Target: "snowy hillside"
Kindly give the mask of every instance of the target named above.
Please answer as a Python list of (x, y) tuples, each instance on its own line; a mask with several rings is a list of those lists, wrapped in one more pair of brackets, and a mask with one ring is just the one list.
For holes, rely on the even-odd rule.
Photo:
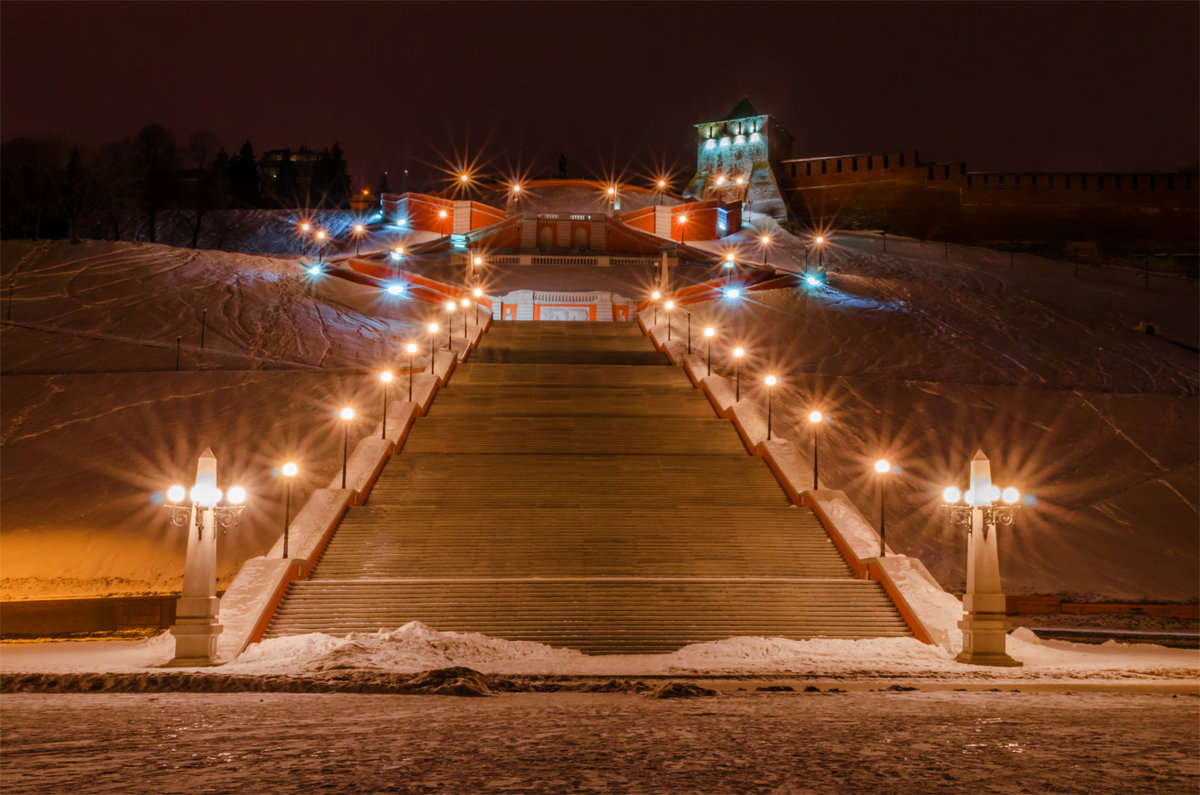
[[(352, 440), (378, 423), (382, 394), (370, 372), (382, 366), (404, 369), (399, 347), (410, 339), (425, 342), (422, 321), (428, 308), (341, 280), (307, 275), (295, 261), (131, 243), (86, 242), (78, 244), (9, 242), (0, 247), (6, 313), (12, 284), (12, 321), (0, 326), (3, 469), (0, 481), (3, 520), (0, 565), (6, 599), (173, 590), (181, 578), (184, 538), (167, 525), (161, 492), (172, 483), (192, 480), (197, 453), (209, 444), (218, 455), (221, 483), (242, 483), (252, 495), (241, 524), (221, 544), (221, 573), (226, 579), (245, 557), (265, 552), (282, 528), (284, 508), (277, 467), (290, 458), (301, 465), (292, 505), (299, 507), (310, 489), (326, 485), (340, 464), (341, 428), (334, 416), (343, 405), (354, 405), (362, 419), (352, 430)], [(175, 372), (176, 338), (182, 337), (181, 372)], [(200, 349), (201, 315), (207, 309), (204, 348)], [(423, 344), (415, 366), (427, 365), (427, 348)]]
[[(870, 463), (884, 455), (900, 468), (889, 480), (888, 540), (898, 551), (919, 556), (950, 589), (962, 587), (965, 543), (936, 508), (945, 485), (965, 487), (967, 461), (979, 446), (992, 458), (996, 481), (1018, 486), (1030, 495), (1014, 529), (1001, 532), (1002, 570), (1009, 590), (1127, 599), (1195, 599), (1200, 583), (1197, 550), (1198, 458), (1197, 284), (1158, 276), (1147, 291), (1138, 276), (1087, 273), (1073, 278), (1071, 264), (1018, 256), (1012, 268), (1007, 253), (953, 246), (947, 259), (943, 245), (890, 239), (886, 255), (878, 236), (839, 236), (825, 253), (828, 284), (751, 294), (750, 300), (696, 306), (695, 327), (713, 323), (720, 332), (713, 359), (724, 369), (733, 344), (747, 347), (744, 388), (749, 399), (766, 402), (760, 378), (769, 371), (781, 378), (775, 401), (775, 433), (791, 439), (807, 458), (813, 441), (807, 414), (817, 408), (828, 416), (822, 427), (822, 482), (847, 491), (872, 522), (878, 519), (878, 496)], [(803, 248), (776, 231), (769, 261), (790, 271), (803, 269)], [(752, 235), (742, 232), (744, 257), (760, 255)], [(1142, 320), (1155, 322), (1165, 338), (1136, 331)]]

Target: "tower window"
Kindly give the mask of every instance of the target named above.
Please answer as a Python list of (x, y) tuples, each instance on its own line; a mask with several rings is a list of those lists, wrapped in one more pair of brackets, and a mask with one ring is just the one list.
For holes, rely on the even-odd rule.
[[(948, 180), (950, 177), (950, 168), (947, 164), (944, 168), (944, 179)], [(932, 171), (932, 166), (931, 169)]]
[(851, 158), (852, 171), (858, 171), (858, 161), (857, 157)]
[(837, 165), (837, 169), (836, 169), (838, 173), (841, 173), (843, 169), (843, 165), (841, 157), (836, 160)]
[(806, 176), (811, 176), (812, 174), (812, 164), (813, 163), (810, 162), (806, 163)]
[(827, 174), (827, 167), (828, 161), (822, 160), (821, 163), (821, 174)]
[(899, 167), (903, 168), (905, 165), (905, 158), (904, 153), (899, 153), (898, 157), (899, 159)]
[(873, 157), (868, 155), (867, 160), (867, 170), (873, 170)]

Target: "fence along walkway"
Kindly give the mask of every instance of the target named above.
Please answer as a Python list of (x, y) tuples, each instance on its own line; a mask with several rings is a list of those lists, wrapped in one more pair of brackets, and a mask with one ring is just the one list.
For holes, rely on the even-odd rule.
[(738, 635), (854, 638), (910, 634), (878, 583), (855, 579), (818, 521), (808, 510), (792, 507), (762, 461), (747, 455), (733, 428), (715, 418), (705, 399), (629, 323), (498, 323), (414, 428), (402, 453), (391, 459), (365, 505), (350, 509), (309, 580), (293, 583), (266, 637), (318, 631), (333, 634), (391, 629), (415, 619), (441, 630), (472, 631), (601, 653), (651, 653)]

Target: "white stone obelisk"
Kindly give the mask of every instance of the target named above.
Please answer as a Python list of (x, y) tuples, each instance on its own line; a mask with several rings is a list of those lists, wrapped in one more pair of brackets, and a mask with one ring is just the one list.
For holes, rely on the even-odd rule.
[(1023, 664), (1006, 653), (1006, 637), (1011, 624), (1007, 619), (1005, 597), (1001, 589), (998, 561), (997, 534), (994, 524), (990, 529), (985, 525), (985, 507), (992, 505), (988, 495), (992, 485), (989, 459), (979, 449), (970, 462), (971, 521), (968, 536), (966, 592), (963, 599), (964, 617), (958, 625), (963, 632), (963, 648), (957, 659), (961, 662), (980, 665), (1019, 666)]
[(169, 666), (213, 665), (216, 661), (217, 636), (224, 630), (218, 620), (219, 601), (216, 595), (216, 543), (215, 498), (217, 486), (216, 459), (210, 448), (206, 448), (199, 458), (195, 488), (192, 494), (192, 516), (187, 528), (188, 536), (187, 553), (181, 597), (177, 604), (175, 624), (169, 629), (176, 639), (176, 653)]

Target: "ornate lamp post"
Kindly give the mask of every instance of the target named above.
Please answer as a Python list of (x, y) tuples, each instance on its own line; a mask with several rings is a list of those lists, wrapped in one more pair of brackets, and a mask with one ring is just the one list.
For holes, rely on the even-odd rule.
[(409, 357), (408, 380), (408, 402), (412, 403), (413, 389), (413, 358), (418, 346), (414, 343), (408, 343), (405, 349)]
[(341, 484), (342, 489), (346, 489), (347, 477), (348, 447), (348, 433), (350, 422), (355, 418), (355, 413), (353, 409), (349, 407), (345, 407), (340, 411), (339, 416), (343, 423), (344, 432), (343, 461)]
[[(218, 619), (219, 601), (216, 596), (216, 527), (220, 527), (223, 535), (230, 527), (236, 526), (246, 498), (245, 490), (238, 486), (229, 488), (222, 505), (222, 493), (216, 484), (216, 458), (210, 448), (206, 448), (199, 457), (195, 484), (187, 493), (181, 484), (168, 488), (166, 508), (171, 512), (171, 526), (187, 528), (187, 551), (181, 598), (177, 604), (175, 624), (169, 629), (176, 639), (176, 653), (169, 666), (211, 665), (216, 662), (217, 636), (224, 630)], [(190, 504), (184, 504), (185, 496)]]
[(290, 504), (291, 500), (293, 479), (298, 472), (298, 468), (296, 464), (292, 462), (287, 462), (281, 468), (281, 473), (286, 482), (285, 513), (282, 558), (288, 558), (288, 554), (290, 523)]
[(735, 363), (735, 381), (736, 387), (735, 398), (735, 402), (740, 402), (740, 363), (741, 359), (744, 355), (744, 349), (740, 347), (735, 347), (733, 350), (733, 355)]
[(818, 434), (820, 425), (824, 418), (821, 412), (813, 410), (808, 417), (813, 430), (813, 490), (818, 490)]
[(392, 372), (386, 370), (380, 373), (380, 380), (383, 385), (383, 413), (381, 438), (386, 439), (386, 430), (387, 410), (390, 384), (394, 377)]
[(772, 436), (772, 406), (773, 388), (777, 382), (775, 375), (769, 375), (764, 379), (767, 387), (768, 401), (768, 417), (767, 440), (771, 440)]
[[(1023, 665), (1006, 653), (1006, 637), (1011, 625), (1006, 616), (1005, 597), (1001, 589), (998, 560), (996, 527), (1013, 525), (1020, 493), (1013, 487), (1002, 489), (992, 484), (988, 459), (980, 449), (970, 461), (970, 488), (964, 496), (956, 487), (949, 487), (943, 492), (944, 505), (950, 512), (952, 526), (965, 528), (967, 532), (967, 585), (963, 600), (964, 618), (958, 625), (963, 633), (963, 648), (957, 659), (961, 662), (978, 665), (1017, 666)], [(1005, 504), (995, 505), (1001, 499)]]
[(715, 330), (711, 327), (706, 327), (703, 332), (706, 339), (706, 357), (707, 361), (706, 366), (706, 375), (711, 376), (711, 344), (712, 338), (715, 334)]
[(891, 465), (886, 459), (880, 459), (875, 462), (874, 467), (875, 472), (879, 474), (880, 534), (880, 557), (885, 557), (886, 553), (885, 534), (886, 530), (885, 519), (885, 502), (887, 481), (886, 477), (891, 471)]

